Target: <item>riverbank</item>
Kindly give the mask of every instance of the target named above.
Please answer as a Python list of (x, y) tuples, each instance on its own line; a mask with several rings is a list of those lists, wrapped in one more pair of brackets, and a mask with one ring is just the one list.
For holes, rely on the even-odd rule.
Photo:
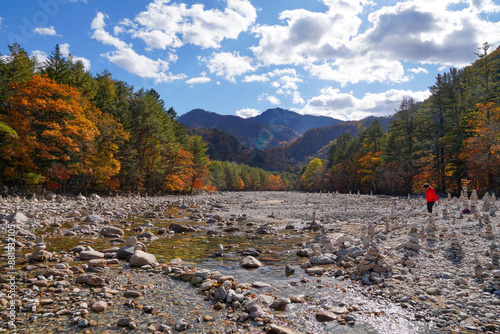
[[(362, 195), (286, 192), (236, 192), (207, 194), (185, 197), (60, 197), (27, 200), (13, 197), (0, 200), (4, 249), (1, 282), (2, 328), (23, 333), (43, 330), (49, 333), (61, 331), (95, 333), (133, 331), (143, 332), (236, 333), (345, 333), (388, 332), (415, 333), (460, 331), (471, 332), (494, 332), (500, 330), (500, 282), (498, 238), (499, 228), (495, 199), (443, 199), (433, 220), (428, 219), (424, 199)], [(8, 267), (8, 225), (16, 225), (16, 265), (14, 273)], [(131, 265), (135, 261), (122, 255), (125, 251), (148, 260)], [(16, 279), (14, 298), (8, 298), (11, 277)], [(9, 328), (9, 305), (14, 305), (15, 319)], [(472, 213), (461, 213), (467, 207)], [(243, 259), (251, 261), (250, 269)]]

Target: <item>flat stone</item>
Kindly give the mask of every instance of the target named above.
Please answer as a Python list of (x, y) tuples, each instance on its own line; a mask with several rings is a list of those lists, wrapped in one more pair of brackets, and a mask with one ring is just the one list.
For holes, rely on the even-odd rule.
[(318, 322), (329, 322), (337, 320), (337, 316), (335, 314), (328, 312), (322, 311), (315, 313), (315, 317)]
[(266, 334), (293, 334), (295, 333), (291, 330), (287, 328), (278, 326), (274, 324), (272, 324), (268, 326), (266, 330)]
[(123, 295), (124, 297), (129, 298), (137, 298), (142, 296), (141, 292), (138, 291), (128, 290), (123, 293)]
[(79, 257), (83, 260), (99, 259), (104, 258), (105, 254), (101, 252), (95, 251), (82, 251), (81, 253), (80, 251)]

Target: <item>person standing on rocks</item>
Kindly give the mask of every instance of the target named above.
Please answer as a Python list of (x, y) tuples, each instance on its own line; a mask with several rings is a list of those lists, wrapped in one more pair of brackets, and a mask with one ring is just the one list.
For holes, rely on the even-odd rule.
[(433, 216), (433, 207), (435, 203), (436, 202), (440, 203), (440, 200), (434, 188), (432, 187), (427, 183), (426, 183), (422, 186), (425, 190), (427, 205), (427, 211), (429, 212), (431, 219)]

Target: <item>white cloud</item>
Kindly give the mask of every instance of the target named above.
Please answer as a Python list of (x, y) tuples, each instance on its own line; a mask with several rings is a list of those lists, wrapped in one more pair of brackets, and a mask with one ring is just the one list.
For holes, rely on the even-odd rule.
[(192, 78), (186, 81), (186, 84), (192, 85), (197, 84), (201, 84), (211, 82), (211, 80), (209, 77), (201, 76), (202, 77), (198, 77)]
[(303, 105), (305, 102), (301, 95), (299, 91), (295, 91), (294, 93), (293, 91), (293, 102), (294, 104), (298, 104)]
[(263, 75), (252, 75), (246, 76), (243, 80), (243, 82), (267, 82), (270, 80), (268, 76), (265, 74), (261, 74)]
[(243, 118), (246, 118), (258, 116), (261, 112), (259, 110), (250, 108), (247, 108), (243, 109), (236, 111), (236, 115)]
[(251, 29), (259, 40), (258, 45), (250, 48), (263, 65), (291, 65), (302, 66), (321, 79), (339, 82), (343, 85), (365, 82), (404, 82), (410, 80), (405, 75), (403, 63), (409, 61), (419, 64), (435, 64), (460, 67), (470, 64), (475, 58), (473, 53), (485, 40), (496, 45), (500, 44), (500, 34), (492, 34), (491, 31), (500, 31), (500, 22), (484, 19), (490, 13), (500, 13), (500, 7), (491, 0), (412, 0), (396, 2), (383, 6), (378, 6), (372, 1), (322, 0), (328, 9), (323, 12), (314, 12), (301, 9), (287, 10), (280, 13), (281, 24), (271, 25), (256, 25)]
[(230, 81), (235, 82), (235, 76), (246, 74), (244, 73), (255, 71), (255, 68), (252, 64), (252, 58), (245, 56), (241, 56), (236, 52), (234, 53), (223, 52), (219, 53), (213, 53), (210, 58), (202, 58), (201, 60), (206, 63), (208, 68), (210, 72), (223, 77)]
[(371, 53), (368, 53), (361, 57), (345, 59), (339, 58), (332, 62), (325, 62), (319, 65), (312, 64), (305, 67), (309, 70), (310, 74), (319, 78), (319, 79), (339, 82), (343, 87), (349, 83), (355, 84), (364, 81), (369, 83), (380, 82), (404, 82), (409, 80), (405, 75), (404, 67), (398, 60), (391, 60), (383, 56)]
[(246, 31), (255, 22), (257, 15), (256, 10), (248, 0), (227, 0), (227, 6), (223, 11), (219, 9), (205, 9), (204, 4), (195, 4), (190, 7), (184, 3), (177, 4), (167, 0), (155, 0), (147, 6), (146, 10), (138, 14), (134, 19), (135, 26), (131, 26), (129, 29), (120, 29), (119, 31), (127, 30), (133, 37), (142, 39), (147, 44), (149, 49), (156, 49), (177, 48), (187, 43), (206, 48), (219, 48), (221, 42), (225, 39), (237, 39), (240, 33)]
[(428, 70), (422, 67), (417, 67), (419, 68), (414, 68), (408, 69), (408, 71), (416, 74), (423, 73), (427, 74), (428, 72), (429, 74)]
[(353, 1), (332, 0), (323, 2), (330, 8), (326, 13), (313, 12), (301, 9), (283, 11), (280, 15), (280, 20), (285, 21), (286, 25), (257, 25), (251, 31), (260, 38), (259, 45), (251, 48), (256, 56), (265, 64), (269, 65), (290, 64), (301, 64), (307, 62), (312, 62), (343, 55), (351, 39), (356, 36), (362, 21), (358, 16), (365, 6), (372, 5), (367, 1)]
[(45, 62), (48, 58), (48, 56), (44, 51), (38, 50), (34, 50), (36, 51), (32, 51), (32, 57), (33, 55), (36, 59), (37, 66), (43, 66)]
[(385, 7), (371, 14), (367, 17), (373, 26), (364, 35), (360, 36), (360, 44), (367, 47), (362, 49), (374, 52), (382, 52), (392, 59), (397, 59), (423, 63), (429, 63), (451, 65), (459, 67), (467, 65), (474, 60), (473, 50), (485, 41), (496, 43), (500, 42), (500, 35), (490, 33), (494, 31), (500, 31), (500, 22), (491, 22), (481, 19), (481, 14), (487, 11), (500, 11), (500, 6), (492, 6), (491, 1), (480, 1), (460, 2), (465, 8), (458, 10), (451, 10), (449, 6), (458, 3), (456, 0), (433, 1), (429, 0), (414, 0), (402, 2), (390, 7)]
[(117, 50), (101, 54), (101, 55), (113, 63), (123, 68), (129, 72), (143, 78), (148, 78), (153, 79), (156, 83), (167, 82), (184, 79), (186, 76), (183, 74), (174, 75), (168, 72), (169, 68), (169, 62), (160, 59), (154, 60), (139, 54), (133, 50), (132, 46), (113, 36), (104, 30), (106, 25), (105, 22), (106, 15), (99, 11), (91, 24), (93, 31), (92, 38), (108, 45), (114, 46)]
[(337, 89), (328, 87), (321, 90), (321, 94), (309, 100), (302, 110), (297, 111), (303, 114), (323, 115), (343, 120), (358, 120), (371, 115), (380, 116), (386, 116), (394, 114), (402, 99), (412, 97), (416, 102), (424, 100), (430, 96), (430, 91), (413, 91), (392, 89), (381, 93), (367, 93), (361, 99), (357, 98), (350, 93), (344, 93)]
[(279, 105), (281, 104), (280, 100), (276, 97), (272, 95), (267, 94), (263, 94), (257, 99), (260, 101), (266, 101), (274, 105)]
[(91, 64), (90, 60), (87, 59), (83, 57), (79, 57), (72, 55), (71, 54), (69, 49), (70, 45), (67, 43), (65, 43), (60, 45), (60, 50), (63, 55), (68, 58), (70, 57), (76, 62), (81, 61), (83, 65), (85, 70), (88, 71), (90, 70)]
[(52, 26), (48, 27), (36, 27), (34, 30), (34, 32), (40, 35), (56, 36), (57, 34), (55, 28)]

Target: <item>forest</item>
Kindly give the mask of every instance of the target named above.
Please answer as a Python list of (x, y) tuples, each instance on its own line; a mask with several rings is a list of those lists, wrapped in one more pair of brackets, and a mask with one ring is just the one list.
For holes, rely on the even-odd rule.
[(451, 68), (445, 74), (438, 74), (435, 84), (430, 87), (431, 96), (425, 101), (416, 104), (411, 97), (402, 101), (391, 122), (388, 131), (384, 131), (379, 122), (375, 121), (354, 137), (344, 133), (329, 147), (326, 159), (314, 159), (301, 171), (300, 186), (305, 191), (326, 191), (353, 192), (403, 195), (421, 192), (423, 183), (429, 183), (442, 193), (458, 194), (465, 187), (484, 193), (488, 191), (498, 193), (500, 187), (500, 48), (489, 54), (490, 43), (484, 43), (479, 49), (475, 63), (461, 69)]
[(271, 172), (255, 166), (251, 167), (240, 162), (210, 160), (207, 144), (200, 135), (191, 131), (178, 122), (174, 107), (168, 107), (155, 90), (136, 89), (125, 82), (114, 79), (108, 71), (93, 75), (85, 70), (82, 63), (62, 54), (58, 45), (43, 64), (39, 64), (19, 44), (9, 45), (9, 55), (0, 55), (0, 185), (4, 190), (15, 189), (26, 193), (47, 190), (58, 192), (149, 193), (189, 193), (204, 190), (288, 190), (353, 192), (402, 195), (419, 192), (423, 183), (428, 182), (441, 192), (458, 193), (464, 186), (482, 191), (498, 191), (500, 187), (500, 64), (500, 48), (488, 54), (491, 44), (485, 43), (479, 50), (476, 63), (462, 69), (450, 68), (448, 72), (437, 76), (435, 84), (430, 88), (431, 96), (426, 101), (415, 103), (412, 98), (404, 99), (396, 111), (387, 132), (377, 120), (354, 135), (344, 133), (331, 144), (324, 159), (314, 158), (303, 168), (295, 166), (295, 172)]

